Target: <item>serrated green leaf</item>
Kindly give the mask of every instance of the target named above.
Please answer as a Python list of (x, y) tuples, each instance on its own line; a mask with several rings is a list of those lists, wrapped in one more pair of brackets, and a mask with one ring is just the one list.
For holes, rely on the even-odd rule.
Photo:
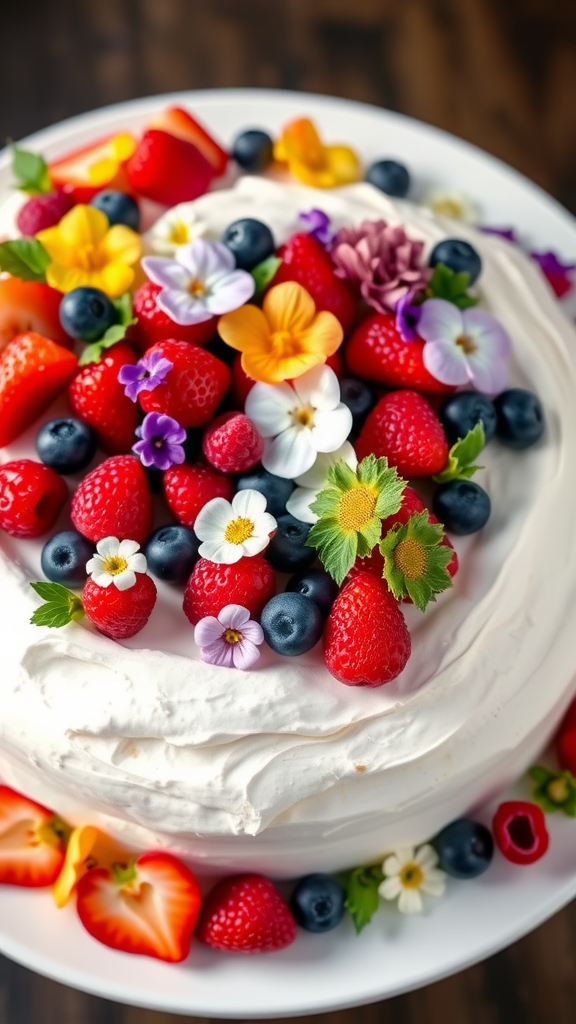
[(36, 239), (21, 238), (0, 243), (0, 271), (4, 271), (24, 281), (46, 282), (46, 270), (50, 264), (51, 258), (42, 244)]
[[(395, 598), (402, 601), (407, 595), (420, 610), (424, 611), (428, 603), (436, 600), (435, 595), (452, 586), (452, 581), (446, 567), (453, 557), (453, 550), (443, 543), (444, 531), (442, 525), (428, 522), (428, 509), (411, 516), (405, 525), (398, 524), (385, 535), (380, 544), (380, 551), (384, 560), (383, 576)], [(406, 565), (401, 562), (401, 552), (397, 549), (404, 541), (421, 548), (420, 557), (415, 561), (421, 575), (414, 577), (414, 567), (409, 575)], [(410, 551), (408, 544), (403, 553), (406, 559), (406, 550)], [(417, 564), (421, 558), (422, 564)]]
[(70, 598), (76, 597), (72, 592), (61, 584), (54, 582), (39, 581), (30, 583), (32, 588), (43, 600), (50, 601), (60, 601), (64, 603), (68, 602)]
[(340, 585), (352, 567), (356, 558), (358, 547), (357, 533), (344, 534), (332, 525), (330, 519), (326, 522), (319, 520), (310, 530), (307, 540), (307, 546), (315, 547), (325, 568), (336, 582)]
[(328, 487), (319, 493), (309, 507), (319, 517), (330, 516), (334, 516), (337, 511), (338, 505), (340, 498), (340, 493), (337, 489)]
[(340, 460), (330, 466), (327, 473), (327, 482), (342, 491), (346, 491), (356, 485), (357, 481), (356, 473), (344, 460)]
[(42, 156), (13, 146), (12, 151), (13, 155), (12, 168), (19, 189), (30, 194), (37, 194), (49, 192), (52, 187), (48, 166)]
[(54, 628), (59, 628), (74, 620), (79, 620), (84, 614), (83, 604), (80, 597), (60, 584), (52, 582), (37, 581), (30, 584), (32, 588), (45, 602), (42, 606), (35, 610), (30, 620), (32, 624)]
[(473, 465), (474, 461), (485, 446), (485, 433), (482, 421), (480, 421), (462, 438), (457, 440), (450, 450), (446, 466), (442, 472), (433, 476), (433, 480), (438, 483), (445, 483), (460, 479), (469, 479), (481, 466)]
[(274, 278), (283, 260), (278, 257), (271, 255), (253, 268), (250, 272), (255, 281), (255, 290), (253, 298), (257, 300), (261, 297), (267, 287)]
[(452, 300), (455, 305), (460, 309), (463, 310), (474, 307), (478, 304), (478, 298), (468, 294), (464, 294), (458, 296)]
[(361, 932), (365, 926), (369, 924), (378, 908), (380, 900), (378, 887), (383, 878), (381, 869), (376, 867), (370, 868), (360, 867), (353, 870), (345, 880), (344, 885), (346, 896), (345, 904), (351, 915), (357, 935)]
[[(358, 531), (358, 540), (362, 539), (367, 549), (366, 554), (369, 554), (380, 540), (382, 524), (379, 516), (374, 516), (362, 529)], [(363, 553), (360, 557), (367, 557)]]
[(118, 315), (118, 323), (127, 327), (130, 323), (136, 322), (133, 317), (132, 295), (128, 292), (126, 292), (112, 301)]
[(478, 300), (466, 292), (470, 282), (470, 275), (466, 272), (455, 272), (442, 263), (436, 265), (426, 291), (428, 296), (443, 299), (452, 303), (461, 309), (468, 308), (477, 304)]
[(86, 346), (79, 359), (79, 365), (83, 366), (100, 361), (105, 351), (111, 348), (124, 339), (126, 335), (128, 327), (137, 322), (137, 319), (133, 318), (126, 324), (119, 324), (111, 325), (106, 331), (102, 338), (98, 341)]

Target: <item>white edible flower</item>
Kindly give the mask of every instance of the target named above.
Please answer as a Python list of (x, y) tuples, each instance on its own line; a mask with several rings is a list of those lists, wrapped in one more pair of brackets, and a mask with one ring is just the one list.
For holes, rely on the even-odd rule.
[(412, 847), (400, 848), (385, 859), (382, 868), (384, 879), (379, 886), (379, 894), (386, 900), (398, 900), (398, 910), (406, 914), (421, 913), (423, 906), (421, 892), (438, 897), (442, 896), (445, 890), (446, 880), (445, 872), (437, 868), (438, 856), (432, 845), (426, 844), (416, 850)]
[(185, 202), (172, 207), (157, 220), (144, 236), (144, 242), (147, 251), (164, 256), (174, 256), (179, 248), (203, 236), (206, 231), (206, 224), (197, 217), (194, 202)]
[(89, 560), (86, 566), (86, 571), (96, 585), (105, 588), (113, 585), (120, 591), (126, 591), (136, 584), (136, 573), (147, 573), (147, 561), (145, 555), (139, 551), (140, 546), (136, 541), (126, 539), (121, 541), (115, 537), (108, 537), (99, 541), (96, 546), (97, 553)]
[(296, 478), (295, 482), (297, 486), (286, 503), (286, 511), (302, 522), (313, 524), (317, 522), (318, 516), (309, 508), (318, 495), (327, 485), (327, 476), (329, 468), (341, 459), (353, 470), (357, 470), (358, 460), (353, 447), (347, 440), (343, 445), (335, 452), (318, 454), (315, 462), (310, 470)]
[(194, 524), (194, 531), (201, 542), (199, 549), (200, 556), (216, 563), (232, 564), (246, 556), (250, 557), (258, 554), (267, 547), (271, 534), (278, 528), (275, 518), (265, 511), (267, 502), (265, 497), (259, 492), (251, 489), (246, 489), (238, 492), (230, 502), (220, 497), (214, 498), (203, 507)]
[(472, 226), (478, 224), (480, 216), (478, 207), (470, 197), (458, 191), (451, 191), (435, 188), (427, 191), (421, 198), (420, 202), (438, 216), (450, 218)]

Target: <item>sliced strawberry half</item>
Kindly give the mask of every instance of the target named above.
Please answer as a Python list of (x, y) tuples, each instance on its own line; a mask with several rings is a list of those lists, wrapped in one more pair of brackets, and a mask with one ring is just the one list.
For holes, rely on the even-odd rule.
[(11, 443), (45, 410), (64, 387), (69, 383), (77, 368), (77, 358), (73, 353), (45, 337), (33, 332), (17, 335), (0, 354), (0, 448)]
[(73, 151), (48, 166), (53, 186), (62, 188), (71, 195), (76, 202), (87, 203), (99, 191), (105, 188), (117, 189), (123, 191), (129, 190), (126, 174), (124, 166), (135, 150), (137, 144), (135, 138), (128, 133), (116, 133)]
[(127, 865), (114, 865), (110, 871), (101, 867), (81, 877), (77, 887), (77, 909), (82, 924), (93, 937), (105, 945), (129, 953), (145, 955), (170, 962), (181, 962), (189, 953), (191, 937), (200, 912), (201, 896), (197, 882), (187, 867), (168, 853), (146, 853)]
[(21, 795), (7, 786), (0, 786), (0, 883), (25, 887), (42, 887), (52, 885), (56, 880), (64, 863), (66, 827), (51, 810)]
[(138, 194), (153, 201), (167, 206), (171, 206), (194, 199), (206, 192), (215, 175), (214, 167), (195, 144), (159, 129), (149, 129), (143, 135), (136, 150), (128, 162), (127, 171), (129, 184)]
[(222, 175), (226, 169), (228, 158), (228, 154), (193, 116), (187, 111), (180, 107), (169, 107), (157, 114), (149, 123), (149, 127), (161, 130), (189, 142), (193, 143), (213, 167), (216, 176)]
[(71, 348), (72, 340), (61, 327), (59, 316), (59, 311), (62, 293), (43, 283), (30, 281), (23, 281), (13, 276), (0, 280), (0, 353), (16, 335), (32, 331), (52, 340), (63, 347)]

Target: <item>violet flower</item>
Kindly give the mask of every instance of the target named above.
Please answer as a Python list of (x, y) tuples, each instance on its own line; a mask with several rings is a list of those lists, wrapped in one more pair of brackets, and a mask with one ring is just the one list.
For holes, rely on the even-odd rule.
[(358, 286), (365, 301), (379, 312), (394, 311), (400, 299), (407, 295), (412, 298), (415, 293), (424, 289), (432, 273), (431, 269), (420, 264), (425, 243), (409, 239), (402, 225), (390, 226), (384, 221), (363, 221), (359, 228), (344, 228), (339, 231), (334, 241), (331, 251), (336, 276)]
[(337, 233), (330, 228), (330, 218), (325, 212), (317, 208), (314, 208), (309, 211), (300, 213), (299, 218), (306, 227), (308, 234), (315, 238), (324, 246), (328, 246), (332, 241)]
[(520, 243), (514, 228), (502, 228), (487, 226), (481, 226), (480, 229), (483, 233), (499, 237), (512, 243)]
[(201, 619), (194, 628), (194, 640), (200, 648), (201, 660), (210, 664), (243, 670), (251, 668), (261, 656), (258, 647), (264, 640), (263, 630), (257, 622), (250, 619), (250, 613), (244, 606), (231, 604), (222, 608), (217, 617), (207, 616)]
[(495, 395), (505, 387), (507, 376), (507, 361), (511, 346), (510, 338), (502, 325), (487, 312), (476, 308), (461, 310), (452, 303), (442, 299), (432, 298), (423, 303), (419, 327), (419, 333), (426, 343), (423, 350), (423, 361), (426, 368), (437, 380), (450, 385), (472, 384), (479, 392)]
[(420, 320), (422, 309), (422, 305), (415, 305), (409, 292), (398, 301), (396, 308), (396, 327), (403, 341), (408, 343), (414, 341), (419, 336), (418, 331), (418, 325)]
[(570, 292), (574, 285), (571, 275), (576, 268), (576, 264), (563, 264), (551, 250), (544, 252), (530, 252), (531, 258), (537, 262), (546, 277), (557, 297), (560, 298)]
[(168, 415), (153, 412), (146, 415), (140, 427), (136, 428), (136, 434), (141, 439), (132, 447), (132, 451), (140, 457), (142, 464), (146, 467), (153, 467), (161, 471), (167, 471), (172, 465), (184, 463), (185, 459), (183, 443), (186, 439), (186, 431), (177, 421)]
[(156, 351), (143, 356), (136, 364), (127, 364), (121, 367), (118, 376), (118, 382), (125, 386), (125, 395), (135, 403), (141, 391), (151, 391), (164, 382), (167, 374), (173, 367), (173, 363)]

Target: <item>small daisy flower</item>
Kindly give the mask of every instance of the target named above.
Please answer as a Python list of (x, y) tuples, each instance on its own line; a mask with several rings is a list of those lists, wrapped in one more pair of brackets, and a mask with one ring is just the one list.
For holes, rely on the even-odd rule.
[(136, 402), (141, 391), (151, 391), (164, 382), (168, 373), (173, 367), (173, 363), (169, 360), (162, 356), (160, 352), (156, 351), (145, 355), (135, 364), (127, 364), (121, 367), (118, 376), (119, 383), (125, 386), (125, 394), (131, 401)]
[(318, 521), (318, 516), (309, 507), (316, 499), (318, 495), (327, 485), (327, 478), (329, 467), (342, 460), (353, 470), (357, 469), (358, 461), (353, 446), (346, 440), (343, 445), (335, 452), (318, 454), (315, 462), (311, 469), (295, 479), (296, 487), (290, 496), (286, 504), (286, 511), (302, 522), (314, 524)]
[(136, 573), (147, 573), (147, 561), (145, 555), (139, 551), (140, 545), (135, 541), (126, 539), (121, 541), (115, 537), (107, 537), (98, 542), (96, 546), (96, 554), (87, 562), (86, 571), (91, 577), (94, 583), (101, 587), (106, 588), (113, 585), (120, 591), (128, 590), (136, 584)]
[(264, 640), (262, 628), (258, 623), (250, 619), (249, 611), (241, 605), (231, 604), (224, 607), (217, 617), (207, 616), (201, 619), (197, 624), (194, 631), (194, 640), (200, 648), (201, 660), (210, 664), (243, 670), (249, 670), (261, 656), (258, 647)]
[(136, 433), (140, 440), (132, 446), (132, 451), (139, 456), (142, 463), (145, 467), (153, 467), (163, 472), (169, 469), (172, 465), (181, 464), (186, 460), (183, 445), (186, 439), (186, 431), (175, 419), (165, 414), (153, 412), (146, 415), (141, 425), (136, 428)]
[(479, 223), (479, 209), (470, 197), (458, 191), (451, 191), (440, 189), (430, 189), (421, 198), (421, 204), (431, 209), (434, 214), (460, 221), (473, 226)]
[(194, 531), (201, 542), (199, 549), (200, 556), (216, 563), (232, 564), (244, 557), (251, 557), (258, 554), (268, 546), (270, 535), (278, 528), (275, 518), (266, 511), (266, 498), (259, 492), (249, 488), (238, 492), (230, 502), (221, 497), (214, 498), (203, 507), (194, 524)]
[(387, 900), (398, 900), (398, 911), (407, 914), (420, 913), (423, 908), (422, 893), (438, 897), (444, 894), (446, 882), (446, 873), (437, 868), (438, 856), (432, 845), (426, 844), (416, 850), (412, 847), (402, 847), (386, 858), (382, 866), (382, 870), (385, 877), (378, 890), (380, 895)]
[(204, 235), (207, 228), (206, 224), (198, 218), (194, 202), (187, 202), (176, 205), (164, 213), (144, 235), (144, 240), (147, 250), (157, 255), (173, 257), (182, 246), (187, 245)]
[(504, 327), (486, 311), (475, 308), (461, 310), (454, 304), (443, 299), (431, 298), (423, 304), (417, 332), (426, 342), (423, 351), (423, 363), (434, 378), (446, 384), (455, 385), (471, 384), (481, 393), (496, 394), (506, 386), (508, 357), (511, 349), (511, 341)]

